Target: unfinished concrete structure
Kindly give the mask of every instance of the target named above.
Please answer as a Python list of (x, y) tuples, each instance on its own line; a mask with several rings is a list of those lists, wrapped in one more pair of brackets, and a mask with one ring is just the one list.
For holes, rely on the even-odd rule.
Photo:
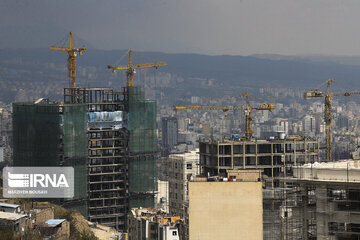
[(287, 184), (293, 186), (288, 191), (287, 198), (282, 207), (282, 235), (281, 239), (313, 239), (326, 240), (360, 239), (360, 164), (359, 160), (347, 160), (331, 163), (317, 163), (294, 167), (294, 177), (283, 179)]
[(201, 175), (206, 176), (217, 176), (215, 175), (227, 176), (226, 171), (230, 170), (253, 169), (259, 169), (263, 170), (263, 174), (265, 189), (263, 189), (263, 226), (264, 239), (280, 239), (280, 220), (279, 209), (286, 196), (286, 194), (280, 181), (280, 178), (293, 175), (292, 166), (299, 165), (306, 163), (312, 163), (319, 160), (319, 141), (315, 139), (299, 137), (290, 137), (284, 139), (254, 140), (249, 141), (236, 139), (236, 140), (221, 139), (219, 140), (199, 140), (200, 154), (200, 167)]
[(68, 89), (64, 88), (64, 102), (68, 104), (74, 104), (78, 103), (87, 104), (87, 121), (88, 143), (88, 219), (93, 222), (113, 227), (119, 230), (125, 230), (126, 217), (128, 206), (128, 178), (127, 167), (128, 161), (127, 157), (128, 131), (123, 128), (124, 123), (125, 105), (123, 93), (115, 92), (111, 89), (100, 88), (84, 89), (86, 88)]
[(296, 137), (298, 138), (277, 139), (269, 140), (235, 141), (226, 139), (216, 140), (199, 140), (200, 154), (200, 167), (202, 175), (226, 175), (226, 170), (237, 169), (264, 169), (264, 178), (267, 186), (275, 187), (279, 186), (278, 177), (288, 176), (292, 176), (292, 166), (318, 161), (319, 157), (319, 143), (316, 139)]
[(88, 197), (89, 201), (88, 216), (90, 221), (113, 227), (120, 231), (126, 231), (126, 218), (130, 207), (143, 207), (154, 206), (154, 193), (157, 189), (156, 180), (156, 168), (155, 161), (157, 152), (156, 139), (156, 105), (154, 101), (144, 100), (144, 94), (139, 87), (127, 87), (118, 93), (110, 88), (64, 88), (64, 102), (68, 104), (87, 104), (88, 162)]

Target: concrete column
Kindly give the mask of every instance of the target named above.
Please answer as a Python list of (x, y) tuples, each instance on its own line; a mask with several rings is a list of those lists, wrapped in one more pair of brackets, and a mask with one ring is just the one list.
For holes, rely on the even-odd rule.
[(258, 167), (258, 144), (256, 140), (255, 143), (255, 154), (256, 166), (256, 170)]
[(272, 177), (271, 175), (272, 181), (272, 188), (274, 188), (274, 161), (273, 163), (274, 157), (274, 152), (273, 143), (271, 143), (271, 173)]
[(246, 167), (246, 158), (245, 149), (246, 151), (245, 146), (245, 142), (243, 142), (243, 169), (247, 168)]
[(234, 148), (234, 142), (232, 142), (230, 146), (231, 146), (231, 165), (233, 170), (234, 168), (234, 159), (233, 154), (234, 156), (234, 150), (233, 152)]

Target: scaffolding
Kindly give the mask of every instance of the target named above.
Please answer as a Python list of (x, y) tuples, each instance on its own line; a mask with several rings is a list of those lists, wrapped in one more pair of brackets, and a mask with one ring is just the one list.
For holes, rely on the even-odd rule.
[(60, 104), (56, 102), (42, 101), (38, 103), (13, 103), (13, 110), (14, 158), (13, 162), (14, 166), (72, 166), (74, 169), (75, 182), (74, 191), (74, 197), (71, 199), (58, 199), (54, 201), (72, 210), (77, 210), (87, 217), (87, 169), (86, 165), (87, 159), (87, 151), (86, 130), (86, 105), (82, 104), (66, 105)]
[(125, 87), (122, 92), (116, 92), (110, 88), (64, 88), (64, 102), (68, 104), (87, 103), (87, 117), (88, 151), (89, 158), (88, 165), (88, 186), (89, 206), (88, 210), (89, 220), (98, 223), (115, 228), (120, 231), (126, 231), (127, 226), (127, 215), (130, 208), (135, 207), (145, 207), (154, 206), (154, 193), (157, 189), (156, 170), (157, 145), (156, 124), (156, 101), (145, 100), (144, 94), (139, 87)]
[(283, 181), (292, 188), (288, 192), (282, 207), (282, 234), (281, 239), (287, 240), (300, 239), (360, 239), (360, 188), (358, 163), (354, 163), (355, 166), (344, 168), (339, 168), (334, 165), (329, 168), (322, 167), (318, 169), (314, 168), (298, 167), (296, 176), (292, 178), (284, 178)]
[(86, 105), (86, 123), (84, 131), (88, 136), (83, 139), (86, 141), (88, 157), (88, 199), (89, 205), (87, 211), (89, 220), (98, 223), (114, 228), (120, 231), (126, 231), (126, 216), (128, 212), (128, 173), (127, 169), (128, 161), (128, 151), (129, 133), (127, 129), (127, 116), (125, 110), (127, 105), (124, 99), (124, 92), (116, 92), (110, 88), (64, 88), (64, 102), (71, 105), (82, 103)]
[(144, 93), (139, 87), (128, 87), (129, 93), (128, 129), (130, 133), (129, 150), (129, 182), (130, 204), (130, 208), (145, 207), (154, 206), (155, 192), (157, 189), (157, 176), (156, 161), (158, 153), (157, 152), (156, 117), (156, 101), (145, 100)]
[(287, 139), (255, 140), (235, 141), (226, 139), (214, 140), (199, 140), (200, 154), (200, 167), (201, 175), (206, 176), (226, 175), (226, 170), (257, 169), (263, 169), (265, 188), (263, 191), (263, 232), (264, 239), (271, 240), (276, 240), (281, 238), (282, 229), (280, 209), (287, 196), (287, 192), (286, 187), (280, 180), (285, 177), (293, 175), (293, 166), (309, 163), (312, 163), (319, 160), (319, 141), (315, 139), (297, 137), (299, 138)]

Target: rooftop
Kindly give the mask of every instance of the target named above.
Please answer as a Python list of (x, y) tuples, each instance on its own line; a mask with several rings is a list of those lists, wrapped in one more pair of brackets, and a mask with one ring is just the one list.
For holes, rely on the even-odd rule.
[(302, 168), (306, 168), (325, 169), (345, 169), (360, 170), (360, 162), (359, 160), (355, 160), (345, 159), (346, 160), (341, 160), (334, 162), (316, 162), (312, 164), (311, 163), (305, 164), (303, 166), (299, 166)]
[(342, 160), (334, 162), (316, 162), (312, 164), (305, 164), (301, 166), (293, 166), (294, 174), (294, 178), (288, 178), (287, 181), (300, 181), (333, 182), (333, 183), (338, 182), (356, 183), (360, 183), (360, 173), (359, 175), (360, 167), (360, 160)]
[(51, 227), (56, 226), (60, 224), (65, 221), (67, 220), (65, 219), (50, 219), (46, 221), (45, 224), (51, 226)]
[(27, 216), (28, 215), (14, 213), (2, 212), (0, 212), (0, 219), (4, 219), (13, 221)]
[(184, 153), (178, 153), (172, 154), (169, 156), (174, 157), (190, 158), (199, 158), (199, 157), (198, 153), (199, 149), (194, 149), (196, 150)]
[(0, 207), (16, 208), (20, 207), (20, 205), (12, 204), (4, 203), (0, 202)]

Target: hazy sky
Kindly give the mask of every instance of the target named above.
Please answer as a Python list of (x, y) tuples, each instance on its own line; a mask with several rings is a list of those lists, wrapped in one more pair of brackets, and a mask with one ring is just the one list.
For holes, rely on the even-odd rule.
[(0, 0), (0, 48), (11, 47), (45, 47), (60, 40), (67, 32), (71, 30), (94, 47), (100, 49), (121, 49), (132, 48), (143, 51), (182, 52), (193, 53), (216, 54), (247, 55), (259, 53), (271, 53), (291, 55), (319, 54), (330, 55), (360, 55), (360, 0), (354, 0)]

